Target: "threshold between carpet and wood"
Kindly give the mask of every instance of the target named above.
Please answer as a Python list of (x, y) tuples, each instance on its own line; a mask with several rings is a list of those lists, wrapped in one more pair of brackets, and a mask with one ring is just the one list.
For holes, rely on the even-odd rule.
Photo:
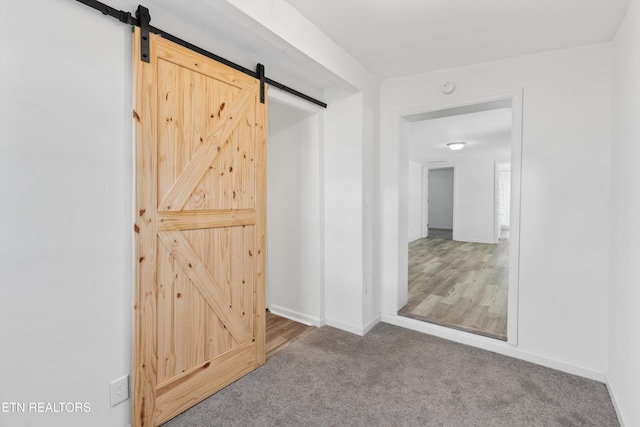
[(266, 314), (266, 358), (269, 358), (278, 351), (284, 348), (298, 338), (314, 328), (313, 326), (308, 326), (298, 322), (279, 316), (267, 311)]
[(270, 357), (266, 364), (168, 422), (165, 427), (257, 426), (476, 426), (581, 426), (614, 427), (619, 426), (611, 400), (604, 384), (494, 353), (380, 322), (364, 338), (328, 326), (312, 329)]
[(408, 303), (398, 311), (399, 315), (454, 328), (503, 340), (507, 340), (507, 310), (508, 256), (509, 250), (508, 238), (497, 244), (462, 242), (452, 240), (451, 230), (430, 229), (428, 238), (419, 239), (409, 243)]

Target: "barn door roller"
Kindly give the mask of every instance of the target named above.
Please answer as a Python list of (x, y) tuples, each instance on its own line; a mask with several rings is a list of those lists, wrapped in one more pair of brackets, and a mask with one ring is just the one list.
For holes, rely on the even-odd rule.
[(259, 63), (256, 68), (256, 72), (260, 81), (260, 102), (264, 104), (265, 100), (265, 69), (264, 65)]
[(136, 12), (136, 18), (138, 19), (141, 31), (141, 61), (148, 63), (150, 62), (150, 47), (149, 38), (150, 16), (148, 8), (141, 5), (139, 5)]

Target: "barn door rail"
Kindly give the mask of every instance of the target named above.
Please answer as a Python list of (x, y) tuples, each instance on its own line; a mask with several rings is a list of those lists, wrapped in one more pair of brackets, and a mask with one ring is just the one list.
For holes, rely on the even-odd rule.
[[(110, 16), (126, 24), (140, 27), (142, 35), (141, 40), (141, 60), (145, 62), (149, 62), (150, 53), (149, 50), (149, 39), (148, 34), (153, 33), (193, 51), (203, 55), (234, 69), (261, 81), (261, 102), (264, 103), (264, 83), (268, 84), (281, 90), (326, 109), (327, 104), (310, 96), (289, 87), (265, 76), (265, 72), (264, 65), (258, 63), (255, 71), (244, 67), (190, 43), (160, 29), (150, 25), (150, 16), (149, 10), (145, 7), (139, 5), (135, 17), (129, 12), (116, 9), (106, 4), (96, 0), (75, 0), (98, 11), (107, 16)], [(147, 36), (145, 41), (145, 30)], [(145, 52), (147, 56), (145, 60)]]

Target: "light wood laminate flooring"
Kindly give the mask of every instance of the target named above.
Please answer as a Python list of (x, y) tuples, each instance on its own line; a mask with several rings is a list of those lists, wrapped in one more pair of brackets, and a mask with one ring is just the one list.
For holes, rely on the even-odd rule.
[(280, 350), (287, 346), (293, 341), (314, 328), (313, 326), (308, 326), (298, 322), (279, 316), (267, 311), (266, 316), (266, 357), (268, 358)]
[(508, 240), (495, 244), (470, 243), (454, 241), (449, 238), (430, 237), (409, 243), (409, 294), (408, 303), (399, 311), (399, 315), (463, 330), (506, 341), (507, 327)]

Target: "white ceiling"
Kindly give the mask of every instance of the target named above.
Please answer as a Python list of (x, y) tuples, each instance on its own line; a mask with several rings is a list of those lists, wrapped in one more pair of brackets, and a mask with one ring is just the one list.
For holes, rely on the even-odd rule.
[[(420, 72), (494, 60), (512, 56), (611, 40), (624, 16), (629, 0), (286, 0), (366, 67), (381, 78), (401, 76)], [(109, 0), (118, 8), (133, 11), (138, 3), (149, 6), (152, 18), (151, 24), (253, 70), (258, 62), (266, 65), (266, 76), (322, 100), (324, 89), (345, 84), (339, 78), (275, 37), (267, 38), (261, 28), (249, 28), (223, 12), (230, 7), (223, 0)], [(181, 25), (173, 20), (176, 15), (187, 24)]]
[[(409, 159), (419, 163), (439, 162), (444, 161), (453, 163), (461, 157), (470, 157), (497, 160), (510, 160), (511, 123), (512, 113), (511, 107), (495, 109), (414, 122), (409, 124), (410, 131), (409, 146)], [(446, 144), (453, 141), (463, 141), (467, 143), (461, 151), (451, 151)]]
[(521, 55), (609, 41), (613, 38), (626, 12), (629, 0), (286, 0), (380, 79), (495, 60)]
[[(351, 55), (380, 78), (391, 78), (423, 72), (497, 60), (522, 55), (611, 41), (624, 17), (630, 0), (286, 0)], [(489, 105), (484, 110), (447, 112), (440, 114), (421, 114), (405, 118), (410, 124), (410, 159), (419, 163), (440, 162), (454, 162), (462, 157), (468, 157), (502, 160), (510, 159), (511, 109), (501, 105)], [(467, 141), (465, 148), (456, 152), (449, 150), (446, 144), (455, 140)]]

